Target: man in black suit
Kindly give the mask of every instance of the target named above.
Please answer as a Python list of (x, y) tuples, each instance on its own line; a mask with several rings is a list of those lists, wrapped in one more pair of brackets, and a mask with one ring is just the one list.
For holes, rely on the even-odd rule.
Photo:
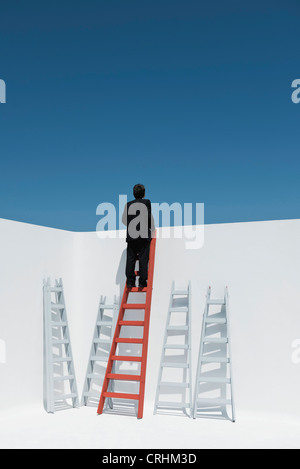
[(137, 259), (139, 260), (139, 287), (142, 288), (147, 287), (148, 267), (150, 244), (154, 230), (154, 222), (151, 210), (151, 201), (145, 198), (145, 187), (141, 184), (136, 184), (133, 189), (133, 194), (135, 199), (127, 203), (124, 210), (122, 221), (127, 227), (127, 234), (126, 238), (127, 244), (127, 258), (126, 267), (127, 287), (130, 288), (136, 286), (135, 264)]

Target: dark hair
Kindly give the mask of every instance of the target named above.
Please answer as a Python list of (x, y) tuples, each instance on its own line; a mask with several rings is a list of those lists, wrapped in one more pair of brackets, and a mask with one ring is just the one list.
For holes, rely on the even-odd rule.
[(144, 185), (140, 184), (136, 184), (133, 189), (133, 194), (136, 199), (140, 199), (144, 197), (145, 193), (145, 189)]

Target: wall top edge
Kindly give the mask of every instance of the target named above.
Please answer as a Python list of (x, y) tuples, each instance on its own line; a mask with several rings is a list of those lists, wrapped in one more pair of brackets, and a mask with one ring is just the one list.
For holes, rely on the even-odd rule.
[[(186, 228), (191, 228), (196, 229), (196, 227), (207, 227), (226, 226), (239, 225), (262, 224), (277, 224), (296, 223), (300, 222), (300, 219), (294, 218), (296, 219), (278, 219), (250, 221), (236, 222), (212, 223), (204, 223), (204, 225), (186, 225)], [(44, 230), (51, 230), (57, 232), (62, 232), (72, 234), (96, 234), (96, 231), (74, 231), (51, 227), (43, 225), (39, 225), (32, 223), (28, 223), (15, 220), (0, 218), (0, 224), (12, 224), (41, 229)], [(172, 229), (177, 227), (171, 227), (165, 226), (163, 227), (159, 227), (158, 230), (161, 231)], [(124, 230), (110, 230), (109, 233), (123, 233), (126, 231)]]

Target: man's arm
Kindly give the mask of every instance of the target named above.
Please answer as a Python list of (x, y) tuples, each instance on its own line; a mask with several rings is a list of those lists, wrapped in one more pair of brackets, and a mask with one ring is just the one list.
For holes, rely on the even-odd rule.
[(122, 217), (122, 222), (126, 227), (127, 225), (127, 204), (125, 204), (124, 211)]
[(151, 232), (152, 236), (155, 230), (155, 223), (154, 218), (152, 212), (151, 214)]
[(150, 225), (151, 236), (152, 238), (155, 230), (155, 223), (154, 218), (152, 212), (152, 207), (150, 199), (149, 202), (149, 207), (151, 215), (150, 220), (149, 219)]

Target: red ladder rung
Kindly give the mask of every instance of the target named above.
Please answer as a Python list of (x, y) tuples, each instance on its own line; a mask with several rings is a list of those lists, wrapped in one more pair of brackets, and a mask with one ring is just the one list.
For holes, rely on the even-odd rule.
[(127, 287), (130, 292), (146, 292), (148, 291), (147, 287)]
[(122, 308), (125, 309), (144, 309), (146, 308), (146, 304), (126, 304), (126, 303), (122, 305)]
[(131, 338), (116, 338), (115, 341), (117, 343), (126, 343), (139, 344), (143, 344), (144, 342), (144, 340), (143, 339)]
[(137, 326), (141, 327), (144, 326), (144, 321), (129, 321), (121, 320), (123, 321), (119, 321), (119, 325), (124, 326)]
[(114, 361), (137, 362), (142, 362), (142, 357), (130, 356), (124, 356), (114, 355), (110, 358)]
[(139, 394), (132, 394), (122, 393), (108, 392), (104, 392), (103, 395), (103, 397), (108, 398), (113, 398), (126, 399), (139, 400), (140, 397)]
[(115, 380), (135, 381), (139, 381), (141, 380), (141, 376), (137, 375), (119, 374), (110, 373), (107, 377), (110, 379)]

